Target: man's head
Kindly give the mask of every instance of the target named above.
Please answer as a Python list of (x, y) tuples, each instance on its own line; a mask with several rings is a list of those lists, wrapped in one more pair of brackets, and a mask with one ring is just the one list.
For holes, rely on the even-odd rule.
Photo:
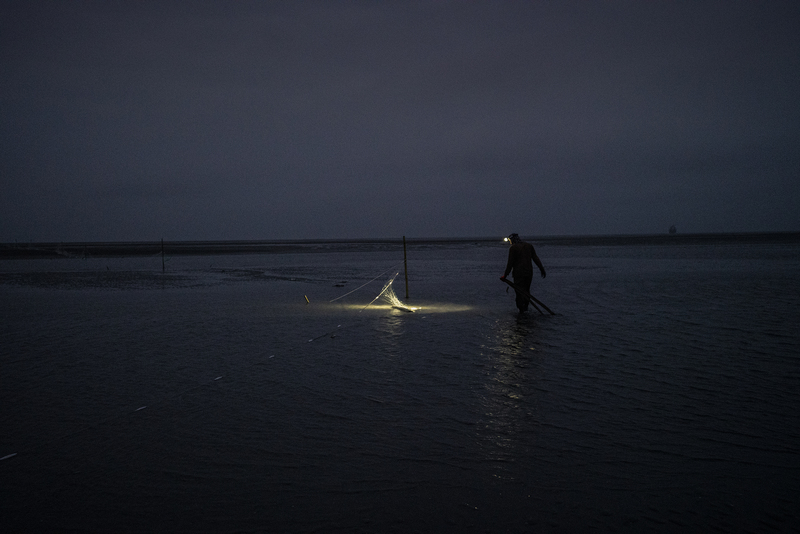
[(512, 233), (503, 240), (509, 242), (513, 244), (521, 242), (521, 239), (517, 233)]

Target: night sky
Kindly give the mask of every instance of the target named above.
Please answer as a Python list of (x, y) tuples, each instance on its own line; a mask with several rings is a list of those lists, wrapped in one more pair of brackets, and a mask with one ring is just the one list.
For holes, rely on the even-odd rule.
[(316, 239), (538, 235), (665, 233), (672, 223), (682, 232), (800, 231), (800, 2), (793, 1), (329, 1), (221, 2), (186, 1), (0, 2), (0, 242), (145, 240)]

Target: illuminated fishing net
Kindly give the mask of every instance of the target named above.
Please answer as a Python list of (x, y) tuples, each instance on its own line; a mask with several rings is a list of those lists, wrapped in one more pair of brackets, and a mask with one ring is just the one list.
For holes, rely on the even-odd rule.
[(381, 291), (375, 299), (370, 304), (370, 305), (380, 298), (382, 300), (392, 307), (407, 312), (415, 312), (418, 308), (405, 305), (396, 295), (393, 290), (392, 285), (396, 277), (400, 273), (397, 273), (391, 277), (387, 283), (383, 287)]

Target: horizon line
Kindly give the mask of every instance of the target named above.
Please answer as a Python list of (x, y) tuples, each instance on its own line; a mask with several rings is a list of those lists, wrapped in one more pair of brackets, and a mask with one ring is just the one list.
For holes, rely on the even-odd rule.
[[(374, 243), (396, 243), (405, 240), (420, 243), (429, 242), (433, 243), (454, 241), (459, 242), (479, 241), (483, 242), (502, 241), (505, 236), (499, 236), (433, 237), (435, 236), (419, 237), (402, 236), (398, 237), (345, 238), (262, 239), (209, 239), (203, 240), (191, 239), (187, 240), (158, 238), (154, 240), (63, 241), (17, 241), (0, 243), (0, 247), (8, 248), (27, 247), (32, 245), (49, 246), (129, 245), (178, 244), (192, 245), (225, 244), (237, 245), (258, 244), (274, 244), (278, 245), (297, 244)], [(597, 234), (561, 234), (541, 235), (525, 234), (520, 237), (532, 240), (588, 239), (619, 238), (672, 238), (693, 237), (691, 238), (778, 236), (785, 237), (796, 236), (800, 238), (800, 231), (748, 231), (746, 232), (701, 232), (685, 233)]]

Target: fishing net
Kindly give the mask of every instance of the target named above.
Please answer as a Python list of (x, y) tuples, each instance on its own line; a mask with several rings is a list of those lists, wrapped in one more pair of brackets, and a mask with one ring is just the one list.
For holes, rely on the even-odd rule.
[(381, 291), (375, 299), (370, 304), (380, 299), (392, 307), (403, 311), (412, 312), (416, 310), (417, 308), (405, 305), (397, 296), (394, 291), (392, 285), (396, 277), (400, 273), (397, 273), (391, 277), (383, 287)]

